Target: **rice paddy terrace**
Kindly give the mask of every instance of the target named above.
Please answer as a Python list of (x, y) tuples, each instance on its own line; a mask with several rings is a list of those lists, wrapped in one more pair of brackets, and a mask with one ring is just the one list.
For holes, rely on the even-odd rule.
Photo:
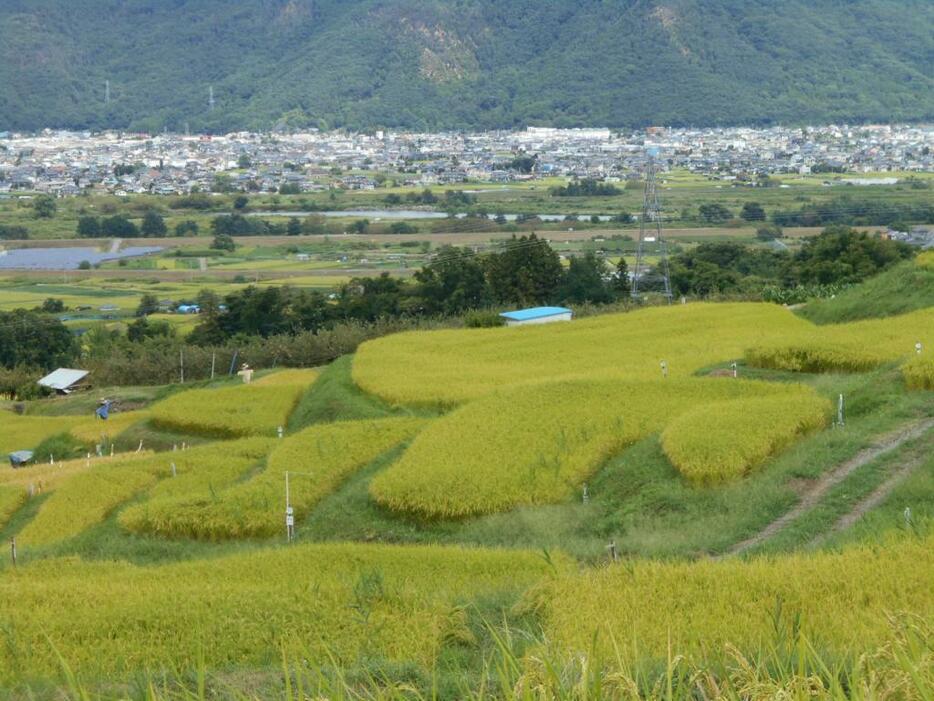
[[(934, 690), (934, 550), (934, 363), (934, 307), (886, 318), (818, 326), (774, 304), (686, 304), (535, 327), (411, 332), (379, 338), (323, 369), (270, 371), (248, 386), (228, 381), (153, 389), (116, 388), (128, 407), (105, 422), (89, 419), (87, 399), (40, 400), (1, 415), (0, 450), (39, 449), (35, 466), (0, 473), (0, 536), (16, 541), (18, 561), (0, 568), (0, 684), (11, 696), (58, 693), (163, 698), (341, 698), (761, 697), (806, 686), (811, 696), (923, 698)], [(286, 479), (296, 539), (286, 544)]]

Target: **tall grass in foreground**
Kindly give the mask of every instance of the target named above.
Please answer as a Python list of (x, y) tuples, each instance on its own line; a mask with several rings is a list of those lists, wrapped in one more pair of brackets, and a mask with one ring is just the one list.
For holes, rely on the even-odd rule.
[[(928, 701), (934, 697), (934, 631), (929, 620), (893, 620), (890, 641), (873, 651), (840, 661), (821, 652), (801, 633), (800, 621), (777, 622), (773, 642), (754, 654), (727, 645), (700, 661), (669, 647), (666, 658), (630, 664), (621, 653), (604, 658), (593, 652), (570, 656), (554, 648), (548, 641), (512, 629), (489, 626), (490, 647), (476, 670), (436, 669), (425, 675), (344, 669), (334, 657), (315, 663), (307, 661), (299, 646), (284, 654), (280, 671), (250, 674), (246, 671), (214, 674), (202, 665), (195, 673), (147, 675), (128, 686), (100, 693), (81, 683), (64, 659), (62, 663), (63, 687), (54, 691), (55, 697), (86, 701), (137, 699), (149, 701), (205, 701), (209, 699), (307, 701), (375, 701), (457, 699), (518, 701), (551, 699), (586, 700), (615, 699), (677, 700), (736, 699), (829, 699), (891, 699)], [(35, 698), (35, 691), (25, 689), (22, 698)]]

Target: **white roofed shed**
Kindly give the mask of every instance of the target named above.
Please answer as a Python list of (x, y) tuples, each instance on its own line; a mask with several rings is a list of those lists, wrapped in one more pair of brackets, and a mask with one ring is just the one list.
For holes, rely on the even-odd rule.
[(42, 378), (37, 382), (40, 386), (48, 388), (64, 394), (69, 394), (80, 386), (89, 375), (88, 371), (64, 368), (59, 368), (50, 374)]

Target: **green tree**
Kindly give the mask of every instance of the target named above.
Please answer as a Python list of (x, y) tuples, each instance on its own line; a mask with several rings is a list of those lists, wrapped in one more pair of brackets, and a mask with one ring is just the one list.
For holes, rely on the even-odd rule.
[(766, 214), (762, 206), (757, 202), (748, 202), (743, 205), (740, 215), (741, 218), (747, 221), (764, 221), (766, 218)]
[(96, 238), (101, 236), (101, 224), (99, 218), (92, 216), (83, 216), (79, 218), (77, 228), (77, 236), (84, 238)]
[(545, 241), (540, 239), (534, 233), (528, 236), (513, 237), (506, 243), (505, 250), (499, 253), (489, 255), (485, 260), (485, 271), (493, 300), (503, 303), (534, 304), (544, 303), (555, 299), (562, 280), (563, 272), (559, 256)]
[(236, 250), (236, 245), (232, 237), (227, 234), (219, 233), (214, 236), (210, 249), (232, 252)]
[(297, 217), (289, 217), (286, 228), (288, 236), (298, 236), (302, 234), (302, 224)]
[(249, 200), (247, 196), (243, 195), (239, 195), (234, 198), (233, 202), (233, 206), (235, 210), (240, 211), (245, 210), (249, 204)]
[(12, 312), (0, 312), (0, 366), (7, 368), (26, 366), (48, 370), (61, 366), (68, 366), (76, 359), (78, 350), (75, 338), (70, 330), (54, 317), (20, 309)]
[(135, 313), (135, 317), (144, 317), (158, 312), (159, 308), (159, 302), (157, 297), (151, 293), (145, 293), (141, 298)]
[(490, 297), (482, 264), (471, 251), (454, 247), (445, 246), (438, 251), (431, 262), (415, 274), (415, 279), (418, 284), (417, 294), (421, 301), (423, 313), (457, 314), (467, 310), (489, 305)]
[(241, 154), (238, 159), (238, 168), (243, 169), (248, 169), (252, 167), (252, 162), (250, 158), (247, 154)]
[(305, 218), (301, 224), (302, 232), (307, 235), (322, 235), (327, 233), (326, 218), (322, 215), (316, 213)]
[(629, 295), (631, 291), (631, 281), (627, 262), (625, 256), (620, 256), (619, 260), (616, 266), (615, 273), (613, 277), (613, 286), (619, 296), (624, 297)]
[(33, 202), (34, 217), (39, 218), (53, 218), (57, 211), (57, 204), (54, 198), (49, 195), (38, 195)]
[(732, 212), (720, 203), (706, 203), (699, 206), (699, 214), (702, 221), (711, 224), (722, 223), (727, 221), (732, 218)]
[(47, 298), (40, 307), (40, 311), (44, 313), (56, 314), (64, 312), (66, 308), (62, 300), (55, 298)]
[(161, 214), (153, 210), (149, 210), (145, 214), (142, 221), (141, 230), (142, 235), (146, 237), (164, 237), (167, 233), (167, 227), (164, 219)]
[(139, 228), (123, 214), (119, 214), (113, 216), (104, 218), (101, 222), (101, 235), (106, 237), (119, 238), (135, 238), (139, 236)]
[(568, 269), (565, 273), (560, 295), (562, 300), (572, 303), (607, 303), (613, 300), (613, 294), (607, 282), (607, 270), (605, 261), (597, 256), (593, 251), (588, 251), (582, 256), (575, 256), (571, 258)]
[(193, 236), (197, 236), (199, 232), (199, 226), (197, 222), (192, 220), (184, 220), (176, 224), (174, 232), (176, 237)]

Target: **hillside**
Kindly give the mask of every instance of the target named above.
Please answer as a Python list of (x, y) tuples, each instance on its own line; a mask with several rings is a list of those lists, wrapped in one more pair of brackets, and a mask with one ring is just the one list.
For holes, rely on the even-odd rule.
[(815, 323), (822, 324), (837, 323), (869, 318), (880, 318), (909, 312), (934, 306), (934, 254), (924, 254), (918, 260), (903, 263), (860, 284), (844, 290), (831, 298), (815, 299), (799, 310), (800, 315)]
[[(869, 321), (817, 326), (776, 305), (691, 303), (530, 327), (415, 331), (384, 336), (320, 370), (260, 369), (250, 386), (231, 376), (159, 387), (96, 388), (92, 393), (1, 404), (0, 433), (0, 453), (33, 446), (37, 464), (0, 471), (0, 541), (15, 544), (16, 566), (0, 557), (0, 622), (7, 634), (0, 651), (0, 698), (104, 698), (191, 699), (487, 699), (552, 698), (621, 698), (620, 690), (671, 688), (666, 699), (748, 698), (753, 684), (771, 698), (807, 687), (809, 698), (928, 698), (934, 686), (930, 652), (934, 562), (934, 361), (912, 345), (933, 346), (934, 308)], [(112, 397), (118, 408), (106, 423), (92, 417), (98, 396)], [(840, 392), (846, 395), (845, 427), (834, 412)], [(868, 693), (850, 696), (832, 692), (845, 682)]]
[[(275, 125), (368, 128), (383, 126), (421, 129), (596, 125), (623, 126), (918, 120), (934, 118), (934, 5), (924, 0), (789, 1), (747, 0), (572, 0), (552, 3), (420, 0), (243, 0), (234, 4), (220, 0), (6, 0), (0, 9), (0, 129), (116, 127), (149, 130), (265, 128)], [(207, 106), (210, 85), (217, 99), (213, 111)], [(111, 101), (105, 103), (105, 84), (111, 81)]]

